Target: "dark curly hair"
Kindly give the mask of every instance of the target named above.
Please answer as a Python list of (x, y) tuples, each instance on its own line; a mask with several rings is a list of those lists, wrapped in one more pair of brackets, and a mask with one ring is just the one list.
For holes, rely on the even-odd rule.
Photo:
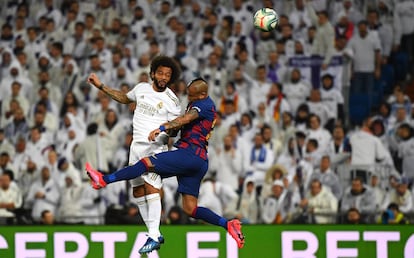
[(171, 68), (172, 72), (171, 78), (169, 84), (171, 84), (175, 82), (179, 79), (181, 74), (181, 70), (179, 64), (172, 58), (167, 56), (161, 55), (159, 55), (152, 60), (150, 67), (150, 75), (153, 80), (152, 75), (158, 68), (158, 67), (162, 66)]

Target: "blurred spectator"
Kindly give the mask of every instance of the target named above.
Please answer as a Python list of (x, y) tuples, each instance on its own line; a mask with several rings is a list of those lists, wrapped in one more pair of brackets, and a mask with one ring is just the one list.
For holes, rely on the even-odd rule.
[(251, 81), (245, 75), (243, 70), (239, 67), (235, 68), (230, 79), (234, 82), (236, 90), (241, 98), (244, 98), (248, 105), (249, 110), (250, 108), (250, 99), (249, 92)]
[(341, 200), (343, 191), (341, 182), (340, 181), (338, 177), (335, 173), (331, 168), (331, 163), (329, 155), (323, 155), (320, 161), (319, 169), (312, 173), (311, 178), (311, 182), (315, 179), (319, 180), (323, 186), (328, 188), (334, 195), (338, 201)]
[[(381, 142), (385, 148), (390, 150), (390, 152), (394, 152), (395, 151), (391, 150), (390, 143), (390, 136), (386, 130), (384, 122), (380, 119), (373, 119), (375, 118), (372, 119), (371, 128), (372, 134), (377, 137), (381, 140)], [(393, 129), (392, 132), (392, 133), (396, 133)]]
[(244, 164), (244, 172), (246, 176), (252, 176), (255, 181), (257, 186), (261, 187), (264, 182), (266, 171), (270, 168), (274, 161), (275, 157), (273, 151), (267, 148), (264, 144), (263, 140), (263, 136), (259, 133), (257, 133), (254, 138), (253, 146), (249, 148), (250, 158), (243, 160)]
[[(187, 105), (186, 82), (193, 76), (202, 76), (208, 83), (211, 97), (220, 111), (210, 143), (210, 173), (219, 172), (217, 157), (224, 153), (222, 140), (229, 132), (232, 146), (244, 161), (249, 161), (253, 135), (260, 129), (265, 147), (274, 151), (274, 159), (287, 168), (285, 173), (276, 173), (283, 182), (288, 200), (305, 197), (313, 167), (304, 159), (317, 159), (330, 154), (332, 170), (340, 173), (341, 185), (346, 188), (355, 174), (364, 177), (378, 198), (383, 189), (398, 189), (399, 172), (410, 180), (410, 147), (412, 135), (411, 76), (406, 76), (413, 61), (412, 51), (411, 1), (329, 1), (325, 0), (265, 1), (144, 1), (140, 0), (122, 1), (68, 1), (36, 0), (1, 4), (0, 75), (0, 152), (0, 167), (6, 171), (11, 169), (25, 201), (31, 185), (41, 177), (41, 168), (47, 165), (52, 176), (67, 175), (57, 169), (60, 158), (64, 157), (81, 171), (87, 159), (104, 171), (111, 171), (113, 166), (121, 166), (128, 152), (122, 144), (135, 108), (134, 104), (121, 107), (86, 82), (85, 76), (92, 71), (102, 78), (104, 83), (116, 83), (124, 93), (128, 91), (133, 81), (150, 81), (149, 66), (152, 58), (160, 54), (178, 57), (186, 72), (183, 79), (173, 86), (184, 110)], [(107, 213), (128, 216), (125, 204), (127, 185), (121, 184), (100, 195), (99, 204), (84, 204), (95, 209), (94, 223), (104, 223), (103, 216), (110, 202), (124, 206)], [(279, 15), (279, 25), (274, 31), (264, 32), (254, 29), (251, 20), (252, 12), (264, 7), (275, 9)], [(311, 112), (320, 117), (319, 128), (327, 128), (332, 139), (325, 145), (309, 122)], [(165, 188), (165, 214), (177, 204), (175, 183), (173, 179)], [(373, 120), (361, 128), (353, 125), (358, 106), (370, 111)], [(355, 105), (353, 101), (372, 91), (371, 100)], [(287, 223), (299, 221), (295, 210), (283, 220)], [(16, 213), (17, 223), (29, 223), (25, 214)], [(39, 128), (41, 140), (32, 139), (33, 128)], [(91, 128), (87, 137), (87, 124), (98, 123), (97, 129)], [(270, 193), (274, 177), (262, 192)], [(97, 197), (89, 186), (90, 193), (91, 203)], [(240, 162), (241, 174), (246, 170), (245, 164)], [(41, 149), (39, 144), (46, 140), (47, 144)], [(130, 215), (134, 215), (134, 208), (129, 206)], [(323, 106), (329, 107), (329, 116)], [(228, 216), (236, 215), (233, 209)], [(364, 220), (366, 211), (361, 211)], [(83, 172), (80, 177), (87, 179)]]
[(414, 211), (414, 206), (413, 208), (414, 203), (412, 193), (408, 187), (409, 181), (407, 178), (403, 177), (397, 181), (397, 185), (395, 189), (390, 190), (386, 197), (386, 198), (382, 204), (382, 208), (385, 210), (389, 204), (394, 203), (398, 205), (400, 211), (404, 213), (409, 213)]
[(258, 65), (256, 69), (255, 83), (251, 84), (251, 86), (249, 90), (250, 102), (250, 107), (252, 110), (256, 110), (260, 102), (266, 102), (267, 94), (269, 93), (271, 86), (271, 84), (266, 77), (266, 69), (265, 65)]
[(28, 141), (26, 145), (26, 150), (32, 160), (39, 162), (42, 160), (42, 155), (45, 149), (51, 144), (48, 140), (45, 135), (44, 136), (38, 127), (32, 127), (30, 130), (30, 136)]
[(282, 152), (283, 150), (283, 144), (280, 140), (279, 138), (275, 137), (271, 127), (267, 124), (265, 124), (260, 128), (260, 132), (262, 136), (265, 147), (266, 147), (274, 153), (274, 160), (276, 160)]
[(291, 71), (288, 82), (285, 83), (283, 88), (283, 92), (285, 95), (291, 109), (291, 113), (296, 113), (300, 104), (304, 103), (309, 95), (310, 93), (310, 86), (302, 80), (301, 75), (301, 73), (299, 69), (296, 68)]
[(168, 212), (166, 224), (173, 225), (179, 225), (190, 224), (190, 221), (188, 217), (179, 206), (173, 206)]
[(98, 122), (98, 132), (102, 139), (104, 145), (108, 147), (108, 152), (110, 153), (111, 157), (115, 151), (121, 146), (120, 142), (121, 136), (125, 133), (127, 126), (131, 123), (125, 120), (121, 120), (115, 110), (110, 108), (106, 111), (104, 119)]
[(56, 217), (58, 217), (61, 222), (68, 224), (80, 224), (86, 218), (82, 218), (82, 200), (86, 201), (82, 195), (83, 187), (80, 181), (75, 178), (79, 178), (72, 173), (68, 173), (65, 178), (65, 186), (61, 192), (60, 205)]
[(43, 211), (47, 210), (53, 215), (55, 215), (59, 204), (60, 194), (60, 189), (56, 181), (52, 177), (50, 171), (48, 167), (41, 167), (41, 177), (34, 182), (31, 186), (28, 194), (25, 200), (25, 208), (31, 208), (31, 213), (32, 219), (36, 222), (42, 221), (43, 217)]
[(21, 191), (18, 186), (12, 183), (14, 179), (13, 173), (10, 171), (4, 171), (2, 175), (0, 175), (0, 218), (4, 219), (2, 223), (10, 224), (14, 224), (14, 219), (15, 217), (14, 210), (20, 208), (23, 202)]
[(25, 136), (29, 130), (28, 123), (23, 110), (20, 106), (16, 106), (13, 110), (13, 113), (11, 121), (5, 125), (4, 130), (6, 138), (10, 140), (13, 144), (17, 142), (17, 138), (20, 136)]
[(269, 59), (267, 67), (267, 77), (271, 82), (276, 83), (283, 83), (286, 81), (287, 69), (284, 64), (279, 58), (279, 55), (277, 51), (271, 51), (269, 54), (268, 59)]
[(329, 21), (329, 16), (327, 11), (319, 11), (317, 15), (314, 8), (311, 3), (309, 2), (306, 4), (307, 12), (311, 20), (313, 25), (317, 27), (316, 34), (312, 44), (311, 54), (318, 55), (324, 58), (322, 65), (322, 69), (326, 69), (330, 62), (334, 51), (334, 45), (335, 33), (334, 29), (332, 25)]
[(365, 20), (358, 23), (358, 33), (352, 37), (347, 46), (353, 52), (353, 76), (351, 86), (351, 94), (359, 93), (371, 95), (374, 90), (375, 85), (374, 82), (375, 78), (379, 79), (381, 71), (381, 53), (380, 55), (381, 47), (378, 38), (372, 33), (368, 32), (368, 24)]
[(318, 115), (314, 113), (309, 116), (309, 126), (306, 137), (307, 141), (310, 139), (314, 139), (317, 141), (318, 145), (318, 149), (320, 153), (325, 153), (327, 150), (332, 137), (328, 130), (324, 129), (319, 115)]
[[(87, 135), (84, 141), (83, 141), (75, 148), (74, 153), (74, 162), (78, 168), (83, 168), (85, 163), (89, 162), (100, 170), (107, 172), (109, 168), (108, 163), (111, 157), (110, 157), (109, 153), (106, 149), (101, 147), (102, 142), (101, 138), (97, 133), (98, 129), (98, 125), (96, 123), (92, 123), (88, 125), (87, 131)], [(82, 178), (87, 179), (87, 175), (84, 173), (82, 173)]]
[(83, 121), (79, 121), (73, 114), (74, 113), (67, 112), (63, 118), (63, 122), (60, 126), (60, 128), (56, 137), (56, 148), (60, 155), (64, 156), (70, 161), (74, 161), (74, 156), (73, 152), (74, 152), (76, 146), (82, 142), (85, 138), (85, 125)]
[(394, 28), (395, 32), (394, 41), (398, 47), (408, 55), (409, 63), (411, 70), (411, 76), (414, 72), (412, 67), (414, 62), (414, 26), (412, 22), (409, 17), (414, 14), (414, 3), (411, 1), (400, 1), (395, 3), (394, 10)]
[(276, 123), (276, 124), (280, 124), (282, 120), (282, 114), (285, 112), (290, 112), (291, 109), (287, 100), (283, 93), (283, 87), (281, 83), (272, 83), (270, 89), (267, 94), (267, 98), (266, 102), (267, 106), (267, 111), (269, 115), (273, 120), (271, 124)]
[(322, 153), (320, 152), (319, 147), (318, 141), (315, 139), (311, 138), (306, 141), (306, 145), (304, 147), (303, 153), (302, 155), (303, 159), (310, 163), (314, 169), (315, 168), (318, 167), (320, 163)]
[(5, 126), (5, 123), (10, 121), (10, 118), (14, 110), (10, 109), (12, 100), (16, 100), (23, 111), (25, 115), (27, 115), (29, 111), (29, 105), (30, 105), (29, 101), (22, 91), (22, 85), (19, 81), (15, 81), (10, 84), (10, 96), (4, 96), (3, 99), (1, 109), (5, 111), (2, 115), (0, 123)]
[(352, 187), (347, 188), (344, 192), (341, 203), (340, 211), (345, 212), (351, 208), (355, 208), (359, 210), (363, 215), (370, 214), (375, 210), (377, 205), (376, 198), (372, 189), (367, 186), (363, 184), (363, 179), (357, 177), (352, 180)]
[(51, 211), (47, 210), (43, 210), (41, 213), (41, 219), (40, 224), (45, 225), (52, 225), (56, 224), (55, 218), (54, 214)]
[(375, 212), (376, 211), (382, 210), (382, 206), (385, 201), (386, 201), (386, 197), (387, 193), (385, 189), (381, 186), (379, 176), (374, 174), (371, 177), (369, 186), (371, 187), (374, 193), (375, 197), (375, 202), (377, 205)]
[(230, 104), (226, 101), (231, 100), (233, 105), (233, 109), (235, 113), (243, 113), (249, 110), (248, 109), (248, 108), (246, 100), (240, 96), (236, 89), (234, 82), (230, 81), (226, 84), (224, 91), (221, 93), (222, 97), (221, 97), (220, 101), (217, 101), (219, 111), (223, 114), (227, 114), (230, 112), (226, 110), (226, 104)]
[(321, 91), (318, 89), (312, 89), (310, 93), (309, 100), (305, 103), (308, 105), (310, 113), (317, 114), (319, 114), (318, 115), (320, 119), (320, 124), (321, 126), (327, 128), (331, 132), (335, 122), (336, 121), (338, 117), (336, 113), (333, 112), (336, 111), (332, 109), (323, 102), (321, 98)]
[(66, 185), (66, 177), (71, 174), (73, 180), (79, 183), (81, 180), (81, 176), (82, 176), (80, 172), (73, 164), (73, 163), (63, 156), (58, 159), (57, 164), (57, 173), (53, 175), (55, 182), (59, 187), (60, 191), (62, 192)]
[(242, 192), (237, 203), (236, 212), (236, 217), (245, 224), (256, 224), (259, 220), (259, 215), (260, 207), (259, 198), (257, 194), (255, 182), (252, 177), (247, 177), (244, 181), (243, 188)]
[(256, 59), (258, 64), (265, 64), (268, 62), (268, 58), (271, 52), (276, 53), (276, 45), (274, 44), (275, 40), (274, 34), (272, 32), (260, 31), (258, 41), (256, 46), (256, 50), (260, 50), (261, 51), (256, 51)]
[(321, 224), (334, 223), (336, 218), (336, 214), (338, 210), (338, 201), (328, 188), (322, 186), (322, 183), (317, 179), (312, 179), (310, 186), (310, 190), (307, 194), (305, 199), (300, 202), (300, 206), (305, 212), (309, 213), (309, 218), (311, 223)]
[(223, 216), (227, 218), (232, 218), (235, 216), (238, 197), (237, 193), (233, 190), (231, 186), (217, 181), (213, 178), (208, 178), (203, 181), (200, 188), (199, 203), (200, 206), (206, 207)]
[(347, 212), (346, 217), (346, 224), (361, 224), (364, 222), (361, 219), (361, 215), (358, 209), (354, 208), (350, 208)]
[(407, 218), (405, 218), (404, 214), (401, 212), (400, 212), (398, 204), (394, 203), (390, 203), (387, 208), (382, 214), (381, 219), (382, 224), (409, 224), (409, 222)]
[(242, 154), (239, 149), (234, 148), (232, 141), (231, 135), (226, 135), (223, 139), (223, 146), (219, 150), (216, 157), (217, 167), (217, 181), (227, 185), (231, 186), (233, 190), (237, 191), (239, 188), (239, 180), (242, 176), (242, 162), (243, 164)]
[(284, 188), (288, 189), (289, 183), (287, 177), (288, 172), (284, 166), (277, 164), (275, 164), (267, 170), (265, 177), (265, 180), (260, 195), (261, 199), (264, 199), (271, 195), (272, 195), (272, 190), (273, 184), (275, 180), (279, 180), (283, 182), (284, 186)]
[(0, 153), (7, 152), (9, 155), (14, 156), (15, 150), (13, 145), (9, 140), (9, 139), (5, 137), (5, 132), (3, 128), (0, 128)]
[(380, 20), (380, 14), (378, 10), (374, 9), (370, 9), (367, 13), (368, 28), (370, 32), (376, 33), (379, 40), (381, 44), (381, 52), (383, 60), (382, 59), (383, 63), (387, 63), (389, 56), (390, 58), (392, 48), (394, 43), (394, 31), (391, 24), (387, 23), (382, 23)]
[(285, 204), (286, 202), (285, 198), (287, 190), (284, 189), (283, 181), (279, 180), (274, 180), (272, 188), (272, 194), (264, 199), (262, 204), (261, 211), (261, 218), (264, 224), (282, 224), (287, 215), (289, 211)]
[[(211, 52), (208, 57), (208, 60), (204, 68), (200, 70), (200, 74), (209, 84), (209, 95), (213, 100), (217, 104), (219, 104), (219, 99), (230, 97), (233, 97), (231, 92), (228, 91), (227, 88), (231, 82), (227, 78), (228, 76), (224, 68), (220, 63), (219, 57), (213, 52)], [(239, 105), (238, 103), (238, 107), (247, 108), (247, 105)], [(232, 91), (235, 92), (235, 87)]]
[(343, 127), (339, 125), (336, 125), (333, 131), (332, 137), (333, 136), (329, 144), (327, 149), (327, 153), (329, 153), (332, 164), (333, 165), (335, 166), (344, 162), (349, 156), (348, 152), (350, 152), (350, 147), (349, 140), (345, 135), (345, 131)]
[(10, 156), (8, 152), (1, 152), (0, 155), (0, 173), (1, 175), (4, 171), (8, 171), (6, 170), (12, 171), (14, 176), (16, 175), (15, 173), (17, 172), (16, 168), (14, 168), (11, 162), (11, 160)]
[(337, 18), (337, 22), (334, 28), (335, 30), (335, 38), (341, 37), (341, 36), (345, 38), (348, 42), (352, 36), (354, 32), (354, 23), (351, 21), (349, 19), (346, 14), (347, 13), (340, 13)]
[(307, 28), (311, 26), (312, 24), (308, 11), (305, 7), (305, 1), (303, 0), (295, 0), (295, 7), (290, 14), (290, 21), (293, 26), (294, 31), (294, 35), (298, 38), (305, 38), (307, 32)]
[(321, 80), (322, 86), (320, 89), (320, 97), (322, 102), (328, 109), (330, 113), (334, 119), (344, 122), (345, 121), (344, 106), (344, 98), (341, 91), (340, 91), (339, 87), (334, 87), (334, 77), (329, 73), (327, 73), (322, 76)]
[(238, 126), (240, 131), (241, 136), (249, 142), (253, 139), (257, 129), (253, 123), (253, 117), (252, 119), (253, 114), (249, 112), (247, 112), (242, 114), (241, 115), (240, 119), (237, 123)]
[(358, 7), (358, 5), (354, 4), (357, 2), (350, 0), (345, 0), (338, 3), (337, 4), (339, 8), (333, 13), (338, 15), (333, 19), (337, 19), (341, 17), (346, 16), (353, 24), (357, 24), (363, 17), (361, 12)]
[[(112, 204), (108, 200), (111, 196), (106, 197), (105, 193), (108, 193), (116, 187), (114, 186), (109, 189), (104, 191), (102, 190), (97, 191), (89, 186), (89, 182), (84, 180), (85, 181), (81, 183), (79, 180), (78, 183), (79, 185), (75, 188), (79, 196), (79, 200), (77, 202), (77, 211), (75, 211), (79, 214), (75, 216), (81, 216), (83, 224), (90, 224), (95, 225), (103, 223), (102, 219), (105, 213), (106, 206), (105, 201), (108, 205)], [(74, 173), (72, 172), (67, 175), (76, 180), (74, 176), (71, 176)], [(125, 200), (121, 204), (121, 205), (125, 204)], [(119, 186), (121, 184), (115, 184)], [(112, 197), (110, 200), (113, 201)]]
[(389, 97), (387, 101), (391, 106), (391, 115), (395, 117), (397, 110), (401, 108), (405, 109), (406, 113), (407, 114), (411, 114), (411, 101), (409, 97), (403, 90), (400, 85), (396, 85), (393, 90), (393, 94)]
[(370, 128), (371, 124), (371, 118), (366, 118), (363, 122), (361, 128), (350, 136), (351, 154), (351, 165), (373, 165), (377, 163), (377, 161), (384, 161), (389, 154), (381, 142), (379, 138), (373, 135)]
[(414, 166), (413, 168), (414, 160), (414, 137), (413, 139), (414, 133), (413, 129), (408, 123), (402, 123), (398, 128), (397, 133), (401, 141), (398, 145), (398, 157), (400, 162), (395, 166), (400, 169), (400, 171), (404, 177), (413, 180), (414, 178)]

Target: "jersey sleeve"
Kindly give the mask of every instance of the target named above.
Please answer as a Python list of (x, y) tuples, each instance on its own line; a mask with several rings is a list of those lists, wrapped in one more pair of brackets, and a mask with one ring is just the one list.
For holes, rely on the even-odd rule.
[(126, 94), (127, 98), (133, 101), (136, 101), (136, 90), (138, 86), (137, 84), (133, 89), (132, 89)]
[(181, 105), (177, 105), (173, 104), (168, 112), (167, 118), (169, 122), (170, 121), (176, 118), (181, 115)]
[(209, 118), (212, 114), (214, 110), (214, 105), (209, 101), (206, 99), (198, 101), (197, 101), (193, 104), (191, 108), (197, 110), (198, 113), (200, 118)]

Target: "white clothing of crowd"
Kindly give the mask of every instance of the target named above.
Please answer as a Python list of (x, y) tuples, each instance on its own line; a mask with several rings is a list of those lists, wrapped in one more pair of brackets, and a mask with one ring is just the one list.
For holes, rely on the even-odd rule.
[[(336, 205), (348, 194), (335, 168), (342, 163), (370, 165), (380, 164), (401, 169), (394, 176), (412, 177), (412, 134), (403, 139), (397, 131), (402, 124), (412, 125), (411, 113), (401, 110), (401, 105), (411, 107), (410, 99), (398, 97), (390, 98), (390, 112), (379, 110), (377, 117), (385, 127), (382, 134), (357, 128), (348, 132), (342, 130), (349, 124), (346, 106), (353, 64), (366, 65), (355, 52), (354, 42), (360, 37), (356, 25), (368, 16), (368, 10), (376, 8), (379, 18), (369, 20), (368, 33), (385, 58), (390, 56), (392, 49), (400, 45), (402, 36), (414, 34), (414, 21), (407, 12), (413, 10), (414, 0), (357, 1), (298, 0), (294, 1), (190, 0), (177, 1), (115, 0), (64, 1), (60, 0), (31, 0), (27, 1), (3, 1), (0, 5), (0, 141), (0, 176), (7, 171), (13, 171), (13, 182), (0, 188), (0, 216), (13, 217), (1, 204), (12, 202), (15, 208), (31, 209), (31, 215), (37, 223), (44, 209), (52, 211), (59, 220), (69, 223), (102, 223), (106, 209), (112, 205), (124, 205), (129, 194), (127, 184), (115, 184), (100, 191), (91, 191), (82, 168), (87, 160), (104, 172), (127, 165), (134, 107), (119, 104), (86, 83), (86, 77), (93, 71), (107, 85), (127, 92), (140, 82), (150, 82), (149, 67), (151, 59), (160, 54), (174, 56), (183, 68), (183, 79), (171, 88), (186, 107), (185, 83), (197, 76), (202, 76), (210, 83), (209, 93), (220, 111), (209, 147), (211, 180), (207, 181), (200, 194), (200, 202), (214, 205), (215, 212), (231, 217), (238, 216), (252, 223), (289, 222), (299, 209), (324, 213), (346, 211)], [(276, 9), (280, 16), (279, 28), (269, 34), (253, 29), (252, 12), (265, 6)], [(405, 213), (414, 212), (410, 188), (395, 197), (394, 185), (381, 181), (388, 191), (381, 192), (366, 179), (364, 187), (386, 197), (378, 199), (399, 202)], [(340, 37), (335, 45), (333, 38), (344, 31), (338, 24), (343, 18), (356, 27), (349, 37)], [(281, 178), (273, 179), (267, 175), (274, 165), (284, 167)], [(326, 155), (331, 159), (330, 171), (325, 174), (318, 172)], [(320, 196), (309, 188), (315, 178), (322, 183)], [(327, 22), (320, 23), (320, 10), (328, 10)], [(312, 59), (315, 54), (323, 57), (316, 70)], [(280, 197), (290, 202), (282, 204), (283, 212), (276, 212)], [(316, 223), (334, 222), (326, 217), (316, 217)], [(334, 58), (342, 59), (340, 65), (329, 65)], [(326, 198), (331, 205), (319, 208)], [(165, 200), (174, 201), (172, 190)], [(394, 163), (396, 157), (401, 160), (401, 167)], [(208, 200), (213, 192), (218, 199)], [(293, 64), (298, 60), (302, 62), (298, 67)], [(378, 206), (372, 212), (385, 208)]]

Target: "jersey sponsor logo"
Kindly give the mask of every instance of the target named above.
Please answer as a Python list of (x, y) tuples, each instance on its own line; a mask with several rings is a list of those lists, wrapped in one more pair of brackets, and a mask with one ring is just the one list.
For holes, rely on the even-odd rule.
[(136, 110), (138, 113), (150, 116), (153, 116), (158, 113), (158, 109), (147, 103), (143, 102), (139, 102), (137, 105)]

